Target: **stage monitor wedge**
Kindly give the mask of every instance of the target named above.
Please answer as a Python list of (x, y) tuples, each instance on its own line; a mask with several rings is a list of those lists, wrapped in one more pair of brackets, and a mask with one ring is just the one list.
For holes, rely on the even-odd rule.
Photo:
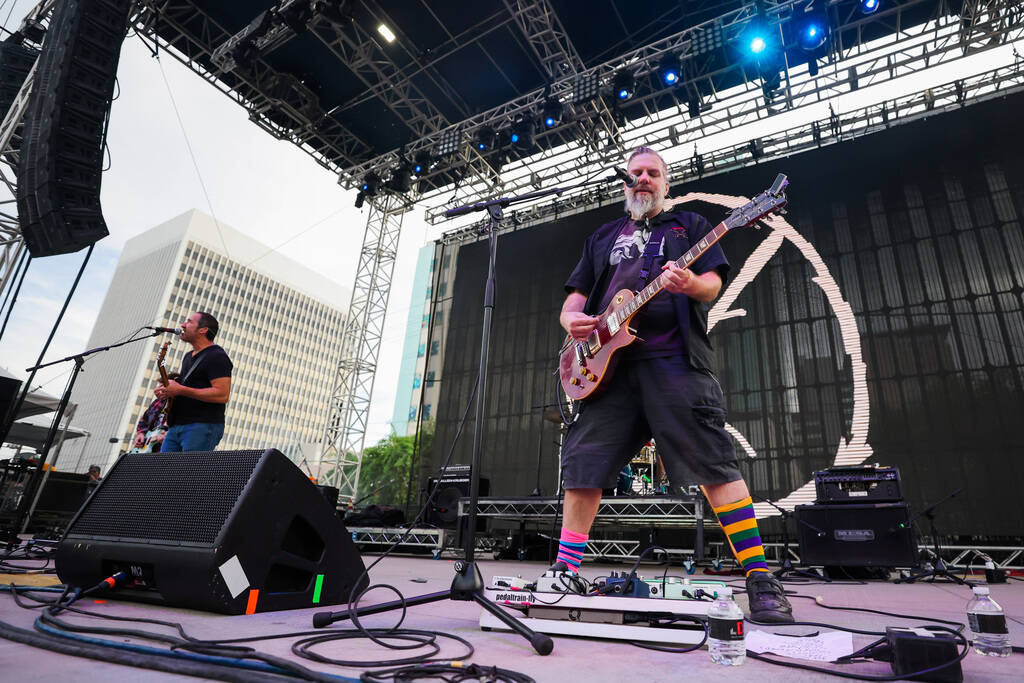
[(56, 569), (61, 582), (86, 589), (119, 571), (127, 571), (131, 583), (110, 596), (229, 614), (305, 608), (346, 602), (354, 585), (359, 591), (368, 584), (363, 564), (350, 535), (333, 508), (299, 468), (276, 449), (259, 450), (123, 455), (69, 525), (56, 553)]

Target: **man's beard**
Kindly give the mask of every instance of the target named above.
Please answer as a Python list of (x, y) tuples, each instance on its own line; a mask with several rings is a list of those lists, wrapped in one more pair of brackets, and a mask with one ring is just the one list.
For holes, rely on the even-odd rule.
[(647, 193), (637, 196), (636, 191), (631, 190), (627, 190), (625, 198), (624, 207), (633, 220), (639, 220), (656, 208), (660, 208), (662, 204), (662, 199), (657, 197), (652, 193)]

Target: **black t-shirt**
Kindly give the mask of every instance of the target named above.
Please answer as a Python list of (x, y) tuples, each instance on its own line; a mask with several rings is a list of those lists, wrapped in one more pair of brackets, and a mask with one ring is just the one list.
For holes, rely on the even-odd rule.
[[(580, 291), (588, 295), (585, 312), (595, 316), (604, 310), (615, 291), (626, 288), (635, 290), (647, 239), (628, 216), (602, 226), (589, 236), (584, 246), (582, 257), (565, 285), (566, 292)], [(636, 358), (674, 355), (673, 350), (681, 347), (694, 367), (712, 369), (712, 351), (707, 335), (707, 305), (683, 295), (663, 291), (653, 298), (634, 320), (633, 326), (646, 343), (635, 343), (622, 352), (628, 357)], [(657, 276), (668, 259), (677, 260), (692, 246), (700, 242), (713, 228), (700, 214), (683, 211), (664, 212), (645, 222), (654, 234), (663, 231), (664, 237), (661, 248), (650, 269), (647, 281)], [(729, 265), (719, 245), (714, 244), (691, 265), (692, 272), (699, 275), (714, 269), (726, 282)], [(670, 310), (675, 310), (675, 321), (669, 315)]]
[[(600, 305), (600, 310), (605, 310), (616, 292), (625, 289), (636, 292), (659, 274), (666, 261), (664, 250), (664, 228), (651, 230), (649, 226), (630, 221), (616, 239), (609, 258), (610, 280)], [(657, 295), (634, 317), (632, 325), (643, 342), (631, 345), (622, 351), (625, 357), (646, 358), (682, 355), (684, 351), (681, 331), (677, 321), (675, 308), (667, 295)], [(659, 246), (646, 277), (641, 286), (639, 278), (644, 260), (644, 253), (651, 238), (658, 240)]]
[[(193, 352), (187, 353), (182, 362), (180, 384), (193, 388), (208, 388), (212, 386), (211, 380), (231, 376), (233, 365), (226, 353), (219, 345), (214, 344), (204, 349), (193, 357)], [(197, 423), (224, 423), (226, 404), (206, 402), (182, 396), (174, 397), (172, 412), (172, 420), (174, 425)]]

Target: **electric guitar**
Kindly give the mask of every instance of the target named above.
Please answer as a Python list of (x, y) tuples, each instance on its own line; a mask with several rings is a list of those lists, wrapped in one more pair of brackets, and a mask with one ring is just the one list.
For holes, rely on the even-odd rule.
[[(170, 410), (173, 399), (170, 397), (166, 397), (162, 410), (164, 417), (162, 424), (158, 424), (146, 432), (144, 445), (140, 447), (133, 446), (128, 453), (151, 453), (156, 451), (156, 445), (162, 441), (162, 435), (166, 433), (166, 428), (171, 425), (171, 415)], [(158, 354), (156, 365), (161, 378), (161, 384), (166, 387), (170, 381), (164, 365), (164, 360), (171, 341), (165, 341)]]
[[(616, 360), (615, 353), (635, 341), (637, 333), (629, 326), (634, 316), (656, 295), (664, 289), (664, 273), (653, 280), (637, 294), (626, 288), (615, 293), (610, 304), (598, 317), (597, 326), (583, 342), (568, 336), (560, 351), (559, 372), (561, 385), (569, 399), (581, 400), (599, 393), (603, 383), (611, 377)], [(781, 211), (788, 201), (784, 193), (789, 181), (785, 175), (779, 174), (771, 187), (731, 213), (724, 221), (714, 228), (675, 262), (681, 268), (688, 268), (731, 229), (751, 226), (767, 215)]]

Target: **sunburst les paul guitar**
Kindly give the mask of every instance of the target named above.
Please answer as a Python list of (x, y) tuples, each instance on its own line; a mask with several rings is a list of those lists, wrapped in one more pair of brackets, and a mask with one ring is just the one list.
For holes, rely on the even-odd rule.
[[(653, 279), (644, 289), (636, 293), (626, 288), (615, 293), (609, 306), (600, 314), (595, 328), (585, 340), (577, 340), (568, 336), (560, 351), (559, 375), (562, 387), (569, 399), (580, 400), (597, 395), (614, 371), (616, 352), (634, 342), (637, 338), (634, 330), (629, 327), (632, 320), (651, 299), (663, 290), (665, 283), (663, 274)], [(784, 192), (788, 184), (787, 176), (779, 174), (771, 187), (731, 213), (724, 221), (714, 228), (675, 262), (681, 268), (688, 268), (730, 230), (753, 225), (766, 216), (780, 211), (788, 202)]]

